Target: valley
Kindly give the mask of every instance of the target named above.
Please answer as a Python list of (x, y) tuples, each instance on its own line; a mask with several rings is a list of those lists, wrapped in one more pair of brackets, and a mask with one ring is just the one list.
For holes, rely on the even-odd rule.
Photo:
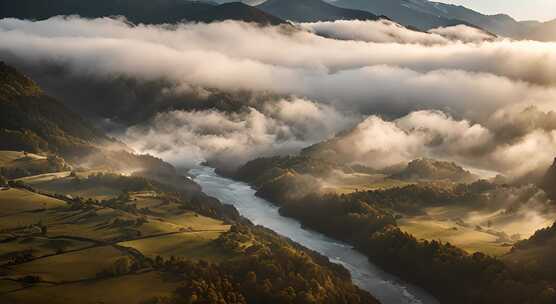
[[(0, 303), (20, 304), (104, 303), (165, 304), (556, 304), (556, 85), (556, 28), (546, 4), (512, 1), (491, 4), (492, 15), (476, 10), (478, 2), (470, 0), (469, 7), (425, 0), (56, 0), (0, 0)], [(536, 20), (521, 21), (518, 17), (543, 15)]]
[[(116, 202), (119, 195), (107, 196), (105, 189), (91, 190), (75, 199), (70, 199), (70, 195), (60, 193), (60, 200), (24, 189), (11, 188), (0, 192), (0, 200), (3, 213), (1, 226), (3, 242), (1, 260), (3, 267), (1, 281), (3, 298), (13, 303), (22, 303), (43, 298), (53, 303), (64, 303), (68, 301), (80, 301), (82, 293), (92, 290), (103, 290), (103, 296), (95, 300), (114, 302), (121, 296), (116, 285), (123, 284), (139, 295), (132, 297), (144, 301), (146, 297), (170, 296), (178, 284), (163, 278), (164, 274), (140, 265), (156, 258), (182, 257), (194, 260), (220, 255), (221, 249), (211, 244), (231, 227), (221, 222), (193, 213), (196, 221), (186, 221), (186, 225), (164, 217), (179, 213), (186, 219), (189, 214), (174, 203), (165, 202), (168, 198), (153, 192), (132, 193), (117, 206), (110, 207), (87, 200), (97, 200), (101, 197)], [(176, 252), (165, 250), (153, 253), (137, 250), (144, 242), (156, 242), (171, 247), (187, 244), (182, 251)], [(140, 203), (143, 209), (155, 211), (156, 217), (139, 212), (135, 209), (128, 209), (125, 205), (127, 200)], [(153, 288), (149, 293), (139, 293), (146, 279)], [(20, 206), (17, 210), (5, 210), (14, 205)], [(194, 250), (204, 250), (202, 255), (194, 254)], [(137, 282), (134, 289), (132, 281)], [(119, 276), (125, 277), (120, 281)]]
[(349, 245), (327, 237), (304, 227), (293, 219), (281, 216), (277, 208), (267, 201), (256, 196), (255, 190), (246, 184), (219, 176), (211, 168), (198, 168), (190, 171), (205, 192), (218, 198), (224, 203), (228, 203), (235, 206), (241, 214), (258, 225), (264, 226), (330, 258), (332, 262), (337, 263), (345, 267), (350, 271), (355, 284), (375, 295), (380, 302), (385, 304), (404, 303), (411, 304), (424, 303), (438, 303), (436, 299), (419, 288), (402, 281), (398, 278), (383, 271), (368, 261), (368, 259)]
[[(501, 264), (517, 255), (515, 247), (524, 242), (538, 230), (551, 225), (553, 221), (554, 207), (544, 192), (535, 186), (511, 186), (481, 179), (455, 164), (426, 160), (417, 160), (393, 173), (383, 174), (383, 179), (368, 178), (369, 186), (350, 192), (331, 192), (328, 179), (333, 178), (338, 183), (338, 175), (351, 182), (353, 171), (371, 172), (370, 168), (339, 163), (322, 155), (331, 155), (330, 144), (312, 146), (299, 156), (263, 158), (249, 162), (235, 173), (235, 178), (248, 182), (255, 188), (256, 195), (269, 200), (278, 206), (280, 214), (300, 221), (304, 228), (315, 230), (328, 236), (351, 244), (379, 266), (409, 281), (423, 286), (442, 302), (462, 303), (480, 301), (487, 297), (508, 303), (519, 303), (524, 300), (533, 298), (536, 288), (551, 288), (551, 280), (543, 287), (527, 280), (522, 280), (516, 288), (521, 290), (522, 298), (508, 299), (504, 287), (488, 281), (495, 275), (496, 280), (518, 280), (522, 272), (532, 275), (537, 270), (528, 267), (516, 269), (512, 264)], [(457, 271), (462, 271), (457, 278), (468, 276), (485, 279), (469, 286), (470, 290), (460, 289), (463, 283), (455, 279), (439, 281), (443, 276), (449, 276)], [(393, 177), (414, 181), (406, 185), (383, 187), (383, 182)], [(484, 273), (480, 265), (498, 265), (496, 273)], [(460, 269), (460, 263), (473, 268), (466, 270)], [(490, 292), (473, 292), (482, 288), (489, 288)], [(326, 154), (318, 152), (322, 148), (328, 149)], [(458, 300), (454, 300), (454, 293), (458, 294)], [(338, 170), (349, 174), (340, 175)], [(414, 259), (415, 255), (424, 257)]]
[[(34, 149), (0, 150), (0, 300), (12, 303), (65, 303), (69, 302), (92, 303), (120, 303), (123, 295), (129, 303), (170, 303), (188, 301), (243, 303), (259, 301), (281, 303), (301, 301), (344, 303), (378, 303), (373, 296), (353, 285), (349, 272), (342, 267), (332, 263), (325, 257), (242, 218), (234, 208), (204, 194), (199, 186), (186, 176), (179, 175), (173, 166), (151, 156), (132, 153), (124, 144), (106, 136), (60, 104), (55, 114), (44, 103), (57, 102), (36, 89), (26, 90), (37, 85), (13, 68), (2, 64), (0, 90), (12, 92), (0, 99), (3, 110), (19, 106), (25, 108), (37, 98), (42, 100), (41, 107), (30, 109), (34, 114), (19, 113), (26, 123), (12, 119), (2, 121), (4, 131), (20, 134), (11, 141), (2, 141), (2, 148), (7, 149), (23, 144)], [(82, 124), (84, 134), (95, 134), (90, 137), (64, 134), (63, 129), (74, 133), (65, 120), (44, 119), (49, 115), (67, 117)], [(44, 138), (60, 138), (72, 136), (70, 142), (53, 140), (47, 142)], [(27, 128), (21, 131), (12, 130), (23, 126)]]

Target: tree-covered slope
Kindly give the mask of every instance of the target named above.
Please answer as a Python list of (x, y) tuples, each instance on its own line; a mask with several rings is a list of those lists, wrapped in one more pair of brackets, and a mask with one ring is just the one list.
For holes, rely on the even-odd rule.
[(0, 63), (0, 150), (21, 151), (62, 156), (72, 165), (77, 167), (100, 168), (107, 170), (133, 172), (146, 174), (153, 178), (183, 185), (184, 181), (176, 174), (176, 170), (169, 164), (153, 156), (136, 154), (128, 147), (122, 143), (107, 136), (101, 131), (57, 100), (45, 94), (36, 83), (12, 67), (4, 63)]
[(31, 152), (49, 151), (62, 154), (84, 153), (91, 146), (114, 142), (79, 116), (66, 108), (63, 104), (48, 96), (30, 79), (4, 63), (0, 63), (0, 122), (1, 136), (0, 149), (7, 150), (25, 150)]

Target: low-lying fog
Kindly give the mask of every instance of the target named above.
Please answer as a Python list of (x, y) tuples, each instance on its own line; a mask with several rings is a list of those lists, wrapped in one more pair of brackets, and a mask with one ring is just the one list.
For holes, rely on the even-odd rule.
[[(413, 31), (389, 21), (348, 21), (322, 22), (269, 27), (233, 21), (152, 26), (130, 24), (122, 19), (86, 19), (75, 17), (58, 17), (39, 22), (11, 19), (0, 20), (0, 58), (20, 67), (40, 81), (52, 95), (61, 97), (76, 110), (84, 109), (104, 120), (123, 141), (139, 152), (152, 154), (182, 166), (190, 166), (205, 161), (233, 169), (252, 159), (262, 156), (296, 153), (305, 147), (341, 134), (337, 148), (351, 162), (379, 169), (399, 165), (421, 157), (453, 161), (476, 172), (500, 174), (526, 183), (542, 175), (556, 155), (556, 43), (510, 40), (464, 26), (434, 29), (427, 33)], [(128, 118), (140, 112), (142, 116)]]
[[(556, 154), (556, 119), (553, 111), (556, 106), (556, 44), (503, 39), (463, 26), (433, 30), (429, 33), (415, 32), (388, 21), (345, 21), (299, 24), (295, 26), (266, 27), (234, 21), (207, 24), (190, 24), (158, 26), (131, 25), (122, 20), (104, 18), (91, 20), (74, 17), (59, 17), (37, 22), (12, 19), (0, 20), (0, 54), (3, 59), (13, 61), (41, 79), (50, 73), (61, 73), (60, 80), (69, 83), (91, 79), (90, 83), (117, 81), (123, 78), (139, 83), (163, 82), (156, 93), (144, 101), (140, 96), (121, 97), (121, 103), (135, 102), (135, 112), (164, 102), (168, 96), (184, 96), (180, 103), (160, 113), (151, 113), (151, 120), (129, 127), (121, 137), (138, 151), (151, 153), (181, 164), (190, 164), (205, 160), (217, 160), (235, 166), (258, 156), (293, 152), (345, 130), (357, 126), (346, 142), (346, 149), (353, 149), (353, 159), (376, 166), (389, 165), (423, 156), (456, 161), (472, 168), (494, 171), (513, 176), (526, 176), (549, 165)], [(233, 95), (249, 91), (248, 98), (239, 98), (240, 106), (195, 109), (195, 105), (222, 91)], [(51, 80), (46, 84), (54, 95), (62, 95), (60, 85)], [(83, 106), (94, 110), (94, 100), (85, 100), (93, 105)], [(68, 103), (84, 101), (66, 98)], [(106, 117), (117, 122), (118, 116)], [(118, 108), (118, 100), (112, 102)]]

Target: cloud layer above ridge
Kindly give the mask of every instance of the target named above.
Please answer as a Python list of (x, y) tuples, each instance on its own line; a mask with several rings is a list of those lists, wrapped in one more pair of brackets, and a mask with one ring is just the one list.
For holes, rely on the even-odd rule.
[[(216, 159), (238, 164), (260, 155), (287, 153), (326, 139), (361, 122), (358, 128), (367, 127), (381, 131), (376, 134), (367, 134), (365, 138), (391, 133), (398, 143), (391, 146), (393, 161), (406, 161), (412, 158), (427, 155), (464, 162), (468, 165), (522, 176), (549, 163), (556, 154), (551, 148), (556, 144), (553, 126), (538, 120), (548, 121), (556, 107), (556, 43), (504, 40), (465, 26), (436, 29), (427, 33), (412, 31), (388, 21), (343, 21), (300, 24), (295, 26), (266, 27), (234, 21), (160, 26), (130, 25), (123, 20), (107, 19), (88, 20), (75, 17), (58, 17), (39, 22), (11, 19), (0, 20), (0, 56), (39, 66), (45, 63), (62, 66), (73, 75), (104, 79), (126, 77), (144, 81), (164, 80), (168, 84), (163, 93), (180, 96), (185, 91), (206, 92), (249, 92), (274, 95), (280, 97), (248, 105), (235, 113), (219, 110), (176, 110), (158, 114), (143, 124), (130, 128), (126, 133), (129, 143), (141, 150), (177, 159), (189, 153), (194, 161)], [(445, 123), (454, 128), (452, 133), (429, 134), (423, 130), (432, 128), (429, 122)], [(534, 164), (518, 160), (526, 151), (543, 150), (536, 155)], [(387, 143), (368, 143), (387, 147)], [(439, 139), (443, 144), (432, 147)]]

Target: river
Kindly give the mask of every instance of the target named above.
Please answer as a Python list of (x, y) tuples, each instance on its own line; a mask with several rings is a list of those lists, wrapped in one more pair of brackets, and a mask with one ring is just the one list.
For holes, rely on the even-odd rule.
[(437, 300), (423, 290), (410, 284), (405, 283), (396, 277), (381, 270), (369, 262), (367, 258), (347, 244), (329, 238), (320, 233), (303, 229), (297, 220), (281, 216), (278, 211), (278, 207), (263, 199), (255, 196), (255, 191), (247, 184), (222, 177), (216, 174), (213, 169), (206, 167), (192, 169), (189, 173), (197, 183), (201, 185), (203, 192), (218, 199), (225, 204), (230, 204), (236, 207), (240, 214), (254, 223), (268, 228), (283, 236), (287, 237), (304, 246), (327, 256), (332, 262), (340, 264), (350, 271), (353, 281), (356, 285), (372, 294), (383, 304), (438, 304)]

